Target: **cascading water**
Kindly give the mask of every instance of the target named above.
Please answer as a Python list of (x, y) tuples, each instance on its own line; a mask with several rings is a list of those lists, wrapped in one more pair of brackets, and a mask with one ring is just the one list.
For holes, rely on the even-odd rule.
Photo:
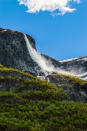
[(47, 72), (56, 72), (55, 67), (52, 65), (42, 56), (33, 48), (32, 47), (26, 35), (24, 35), (25, 40), (27, 45), (28, 50), (31, 57), (41, 68), (44, 73), (47, 74)]
[(61, 73), (66, 74), (77, 76), (81, 78), (83, 78), (79, 75), (74, 73), (77, 71), (73, 72), (75, 71), (71, 72), (73, 71), (69, 72), (65, 71), (59, 68), (55, 68), (54, 65), (51, 65), (53, 64), (48, 61), (34, 49), (31, 45), (26, 35), (24, 34), (25, 41), (30, 55), (33, 60), (38, 64), (42, 71), (42, 73), (43, 71), (46, 77), (48, 74), (52, 74), (53, 72), (57, 73)]

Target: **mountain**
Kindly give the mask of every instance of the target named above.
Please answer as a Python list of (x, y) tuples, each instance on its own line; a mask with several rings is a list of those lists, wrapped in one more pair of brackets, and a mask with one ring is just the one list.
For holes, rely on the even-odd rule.
[[(80, 78), (84, 73), (84, 78), (86, 78), (87, 66), (86, 68), (87, 63), (86, 59), (87, 57), (82, 57), (69, 60), (58, 61), (46, 55), (40, 55), (37, 51), (35, 45), (35, 41), (32, 37), (28, 35), (24, 35), (23, 33), (15, 31), (9, 30), (0, 29), (0, 131), (86, 131), (87, 129), (87, 81)], [(75, 76), (62, 72), (58, 72), (61, 71), (68, 71), (70, 72), (74, 70), (77, 76)], [(41, 78), (39, 80), (38, 76)]]
[[(25, 38), (23, 33), (17, 31), (13, 31), (8, 29), (4, 29), (0, 28), (0, 64), (1, 64), (7, 67), (10, 67), (18, 69), (25, 71), (30, 72), (36, 76), (44, 76), (44, 72), (41, 68), (41, 67), (31, 56), (26, 44)], [(46, 55), (42, 54), (41, 56), (48, 62), (45, 63), (49, 62), (50, 64), (48, 67), (49, 68), (51, 64), (52, 65), (55, 67), (53, 68), (58, 68), (62, 70), (70, 73), (80, 77), (84, 79), (87, 79), (87, 57), (82, 57), (66, 60), (58, 61)], [(31, 36), (27, 35), (26, 35), (32, 47), (36, 50), (35, 43), (35, 41)], [(40, 61), (39, 57), (38, 60), (39, 61)]]
[[(86, 79), (87, 77), (87, 57), (82, 57), (66, 60), (58, 61), (46, 55), (42, 54), (43, 55), (38, 54), (35, 45), (35, 41), (31, 36), (27, 35), (26, 36), (28, 37), (25, 39), (25, 38), (24, 34), (20, 32), (9, 30), (0, 29), (0, 64), (8, 68), (17, 69), (21, 70), (22, 71), (28, 72), (34, 76), (37, 76), (43, 80), (46, 80), (54, 84), (59, 88), (61, 88), (65, 90), (67, 92), (68, 96), (68, 100), (80, 101), (85, 102), (87, 101), (87, 83), (84, 82), (86, 81), (83, 81), (76, 77), (72, 77), (71, 74), (73, 74), (83, 79)], [(4, 76), (17, 77), (24, 78), (20, 72), (7, 72), (6, 74), (5, 70), (3, 70), (3, 74), (1, 71), (1, 75), (2, 77), (4, 73)], [(18, 84), (14, 83), (13, 85), (11, 81), (11, 85), (10, 82), (8, 85), (6, 82), (7, 86), (2, 84), (0, 90), (5, 90), (12, 86), (14, 89)], [(42, 70), (42, 66), (46, 66), (44, 67), (48, 70), (46, 71), (51, 71), (50, 68), (52, 68), (52, 72), (46, 72), (46, 74), (45, 75), (43, 68)], [(32, 49), (30, 50), (28, 50), (28, 48), (26, 39), (29, 40), (29, 44), (34, 48), (28, 47)], [(62, 71), (69, 72), (70, 74), (68, 75), (67, 73), (66, 75), (62, 73), (61, 75), (61, 70)], [(56, 70), (60, 71), (60, 72), (56, 72)], [(39, 60), (39, 64), (38, 62)], [(48, 67), (47, 65), (48, 63)], [(33, 53), (32, 51), (33, 50)], [(35, 55), (37, 56), (34, 56)], [(41, 63), (43, 64), (40, 64)]]
[[(8, 30), (5, 30), (1, 28), (0, 29), (0, 64), (1, 64), (7, 67), (10, 67), (18, 69), (25, 71), (27, 71), (33, 73), (37, 75), (39, 72), (40, 74), (40, 68), (32, 59), (27, 49), (26, 43), (24, 39), (24, 34), (20, 32), (10, 30), (6, 29)], [(35, 41), (31, 36), (27, 35), (28, 38), (33, 48), (36, 49), (35, 45)]]

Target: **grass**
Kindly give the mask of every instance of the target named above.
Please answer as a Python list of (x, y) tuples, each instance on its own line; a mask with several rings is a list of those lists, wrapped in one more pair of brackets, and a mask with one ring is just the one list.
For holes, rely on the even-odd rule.
[[(0, 131), (86, 131), (87, 129), (87, 103), (75, 102), (71, 101), (67, 101), (67, 94), (63, 89), (59, 88), (58, 88), (53, 84), (46, 82), (48, 81), (43, 81), (29, 74), (16, 69), (6, 68), (2, 66), (0, 66), (0, 73), (3, 72), (9, 74), (5, 76), (0, 75), (0, 83), (4, 82), (10, 82), (14, 81), (15, 83), (19, 81), (19, 86), (12, 90), (5, 91), (1, 91), (0, 94)], [(71, 75), (58, 74), (58, 78), (59, 77), (63, 76), (68, 79), (73, 83), (79, 83), (80, 86), (82, 86), (87, 83), (87, 82), (80, 79), (76, 77), (70, 76)], [(29, 78), (23, 79), (22, 78), (22, 77), (11, 76), (8, 72), (13, 72), (20, 73), (23, 75), (29, 76)]]
[(80, 87), (86, 85), (87, 85), (87, 81), (84, 80), (76, 76), (65, 74), (60, 73), (56, 75), (59, 77), (63, 76), (64, 77), (70, 81), (71, 81), (72, 84), (78, 85), (78, 87)]
[[(30, 79), (36, 79), (36, 77), (33, 76), (29, 73), (22, 71), (18, 69), (11, 68), (7, 68), (2, 65), (0, 65), (0, 73), (4, 73), (2, 72), (7, 73), (12, 73), (10, 72), (14, 73), (18, 73), (22, 75), (26, 76)], [(37, 78), (37, 79), (38, 79), (39, 78)]]
[(28, 103), (22, 104), (4, 104), (6, 105), (1, 104), (0, 107), (0, 127), (2, 127), (6, 129), (6, 131), (12, 131), (16, 130), (16, 131), (20, 130), (25, 131), (59, 131), (57, 130), (64, 131), (72, 131), (77, 130), (75, 131), (87, 130), (87, 104), (79, 103), (64, 101), (54, 101), (52, 102), (51, 100), (47, 101), (43, 100), (32, 100)]

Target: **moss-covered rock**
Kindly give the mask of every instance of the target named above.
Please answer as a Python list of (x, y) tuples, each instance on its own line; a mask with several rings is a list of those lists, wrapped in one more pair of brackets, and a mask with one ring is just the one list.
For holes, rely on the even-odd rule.
[(68, 95), (68, 100), (72, 100), (77, 101), (87, 102), (87, 81), (81, 79), (75, 76), (63, 74), (53, 74), (55, 75), (51, 75), (47, 76), (47, 80), (48, 78), (50, 82), (56, 84), (57, 87), (60, 88), (64, 89), (67, 93)]

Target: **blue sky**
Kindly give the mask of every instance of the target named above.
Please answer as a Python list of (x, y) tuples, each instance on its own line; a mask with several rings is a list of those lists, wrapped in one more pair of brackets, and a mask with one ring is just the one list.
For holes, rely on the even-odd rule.
[(41, 10), (39, 13), (26, 13), (27, 7), (26, 7), (23, 5), (19, 5), (19, 2), (16, 0), (0, 0), (0, 27), (4, 28), (8, 28), (13, 30), (17, 30), (30, 35), (36, 40), (36, 46), (39, 52), (45, 54), (46, 54), (58, 60), (61, 59), (65, 59), (77, 57), (82, 56), (87, 56), (87, 0), (81, 0), (81, 3), (79, 4), (74, 3), (74, 4), (70, 5), (77, 9), (75, 11), (71, 13), (67, 13), (64, 15), (52, 16), (50, 12), (46, 11), (42, 12)]

